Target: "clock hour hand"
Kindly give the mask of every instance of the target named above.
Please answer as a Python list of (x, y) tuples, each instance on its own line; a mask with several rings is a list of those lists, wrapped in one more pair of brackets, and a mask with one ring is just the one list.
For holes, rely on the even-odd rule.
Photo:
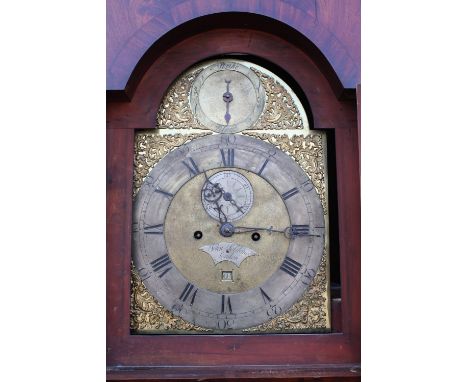
[(223, 195), (224, 191), (221, 186), (217, 183), (215, 184), (211, 182), (207, 176), (206, 171), (204, 173), (206, 180), (206, 186), (203, 190), (202, 194), (204, 199), (210, 203), (213, 203), (217, 206), (213, 208), (218, 212), (219, 222), (223, 223), (227, 221), (227, 217), (223, 210), (221, 205), (219, 204), (219, 200)]
[(215, 202), (216, 206), (215, 209), (218, 213), (220, 223), (224, 223), (227, 222), (227, 217), (225, 213), (223, 212), (222, 208), (219, 203), (218, 201)]
[(218, 201), (223, 195), (224, 191), (221, 186), (217, 183), (215, 184), (210, 181), (207, 176), (205, 170), (204, 173), (206, 180), (206, 185), (203, 189), (203, 198), (207, 201), (211, 203), (214, 203)]
[(229, 125), (229, 122), (231, 118), (231, 116), (229, 112), (229, 105), (233, 100), (233, 96), (231, 92), (229, 90), (229, 85), (231, 81), (232, 80), (225, 80), (226, 85), (227, 83), (227, 88), (225, 93), (223, 95), (223, 100), (226, 104), (226, 112), (224, 118), (226, 122), (226, 125)]

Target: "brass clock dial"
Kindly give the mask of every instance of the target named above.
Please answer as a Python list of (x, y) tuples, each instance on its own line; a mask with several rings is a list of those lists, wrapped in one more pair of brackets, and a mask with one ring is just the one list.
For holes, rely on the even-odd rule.
[(264, 109), (265, 103), (265, 91), (259, 78), (251, 69), (235, 61), (219, 61), (204, 69), (197, 77), (192, 86), (190, 94), (190, 106), (193, 114), (202, 125), (216, 132), (225, 133), (235, 133), (250, 127), (257, 121)]
[(187, 321), (204, 328), (229, 330), (247, 328), (260, 324), (284, 312), (303, 295), (317, 271), (324, 249), (325, 223), (321, 201), (308, 177), (295, 161), (274, 146), (255, 138), (235, 135), (212, 135), (193, 140), (179, 147), (160, 160), (146, 178), (135, 200), (133, 230), (133, 259), (141, 278), (149, 291), (164, 307)]

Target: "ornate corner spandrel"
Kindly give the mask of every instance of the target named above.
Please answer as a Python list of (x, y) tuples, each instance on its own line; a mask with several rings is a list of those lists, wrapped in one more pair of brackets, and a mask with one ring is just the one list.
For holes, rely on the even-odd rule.
[(144, 180), (156, 163), (163, 157), (171, 151), (192, 139), (212, 134), (211, 132), (205, 132), (182, 134), (173, 134), (163, 135), (159, 134), (158, 130), (147, 130), (136, 133), (135, 138), (134, 174), (133, 191), (133, 197), (135, 197)]
[(142, 281), (133, 263), (131, 269), (131, 311), (130, 329), (140, 332), (149, 331), (185, 331), (210, 332), (211, 330), (194, 325), (182, 319), (166, 309), (149, 293)]
[(157, 114), (156, 128), (165, 129), (203, 129), (203, 128), (194, 117), (190, 108), (189, 99), (190, 90), (194, 80), (203, 69), (204, 68), (197, 68), (197, 69), (186, 72), (175, 81), (168, 90), (162, 101)]
[(324, 133), (311, 133), (308, 135), (296, 135), (290, 136), (286, 134), (276, 134), (244, 131), (243, 134), (258, 138), (274, 145), (289, 155), (297, 162), (310, 178), (320, 198), (325, 215), (328, 215), (327, 198), (325, 168)]
[[(265, 90), (266, 100), (264, 111), (258, 120), (249, 130), (285, 130), (304, 129), (304, 122), (303, 120), (307, 118), (299, 102), (299, 108), (292, 91), (281, 84), (279, 78), (270, 75), (256, 68), (250, 67), (260, 79)], [(299, 109), (300, 107), (302, 114)]]
[(328, 257), (326, 248), (325, 247), (319, 269), (311, 285), (302, 298), (297, 301), (286, 313), (280, 315), (269, 321), (257, 326), (242, 330), (246, 333), (265, 332), (298, 332), (310, 330), (312, 328), (316, 330), (322, 330), (327, 331), (330, 327), (330, 323), (328, 291), (327, 265)]

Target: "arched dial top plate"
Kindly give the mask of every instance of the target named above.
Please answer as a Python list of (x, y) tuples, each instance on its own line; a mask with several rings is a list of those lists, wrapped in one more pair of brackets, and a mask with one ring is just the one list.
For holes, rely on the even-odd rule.
[[(227, 134), (202, 137), (181, 146), (164, 157), (147, 176), (135, 200), (133, 223), (133, 261), (147, 289), (164, 307), (186, 320), (201, 327), (223, 330), (248, 328), (262, 323), (289, 309), (306, 291), (318, 270), (324, 247), (324, 218), (321, 202), (307, 175), (291, 158), (272, 145), (254, 138)], [(240, 214), (231, 202), (231, 213), (239, 218), (230, 220), (208, 212), (202, 191), (209, 179), (215, 180), (220, 179), (238, 179), (232, 184), (247, 192), (231, 192), (229, 182), (223, 182), (222, 191), (227, 200), (244, 197), (243, 203), (252, 204)], [(222, 235), (221, 228), (227, 224), (233, 225), (233, 235)], [(252, 201), (247, 195), (252, 192)]]
[(219, 61), (204, 69), (195, 79), (190, 92), (190, 106), (193, 114), (202, 125), (216, 132), (223, 133), (235, 133), (252, 126), (262, 114), (265, 104), (265, 91), (259, 78), (251, 69), (236, 61)]

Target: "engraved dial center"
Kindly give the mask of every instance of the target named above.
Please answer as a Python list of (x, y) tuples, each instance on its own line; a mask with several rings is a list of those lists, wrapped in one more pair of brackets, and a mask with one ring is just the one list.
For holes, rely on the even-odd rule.
[[(291, 241), (282, 234), (262, 234), (262, 240), (254, 241), (249, 234), (235, 234), (236, 225), (249, 226), (272, 225), (284, 227), (291, 225), (287, 209), (280, 196), (264, 179), (250, 172), (236, 168), (236, 171), (212, 170), (194, 177), (177, 192), (168, 209), (165, 221), (164, 237), (168, 255), (174, 265), (188, 281), (199, 288), (203, 288), (216, 293), (237, 293), (246, 291), (264, 283), (282, 264)], [(214, 188), (210, 198), (226, 207), (227, 221), (220, 222), (218, 213), (213, 207), (217, 203), (201, 202), (204, 194), (199, 191), (209, 185), (207, 178), (214, 184), (218, 183), (222, 188), (230, 191), (231, 197), (246, 213), (242, 214)], [(228, 283), (222, 279), (222, 272), (231, 272), (232, 280)], [(238, 222), (230, 222), (229, 218), (244, 215)], [(194, 201), (196, 193), (199, 197)]]

